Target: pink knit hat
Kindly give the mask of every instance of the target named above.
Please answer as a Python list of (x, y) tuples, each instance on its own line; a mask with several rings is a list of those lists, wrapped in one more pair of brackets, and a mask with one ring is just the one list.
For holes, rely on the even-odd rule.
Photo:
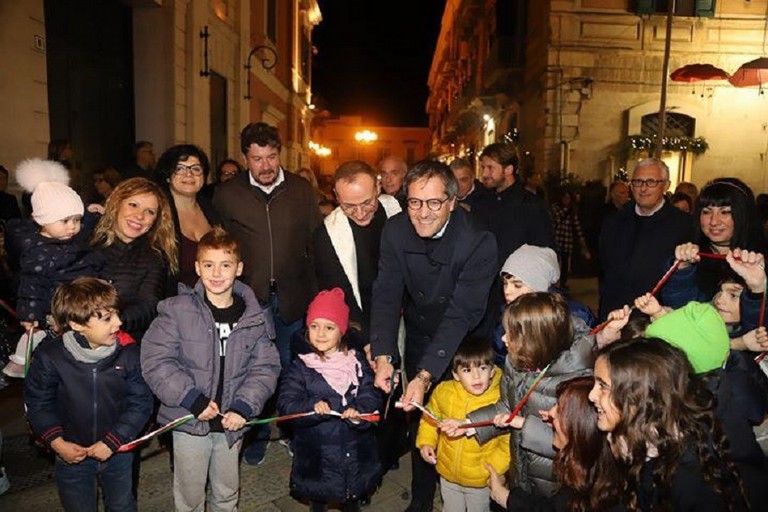
[(346, 333), (349, 321), (349, 308), (345, 302), (345, 295), (341, 288), (337, 287), (330, 290), (322, 290), (309, 305), (306, 317), (306, 325), (308, 326), (316, 319), (320, 318), (334, 322), (338, 327), (342, 334)]
[(37, 224), (42, 226), (56, 222), (72, 216), (84, 214), (84, 205), (78, 194), (68, 186), (69, 180), (69, 174), (66, 168), (58, 162), (38, 159), (24, 160), (17, 168), (15, 174), (17, 182), (27, 191), (31, 193), (32, 218)]

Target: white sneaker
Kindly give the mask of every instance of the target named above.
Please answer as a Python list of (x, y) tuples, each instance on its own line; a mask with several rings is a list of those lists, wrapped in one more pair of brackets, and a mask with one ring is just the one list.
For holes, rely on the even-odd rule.
[(291, 457), (295, 456), (292, 450), (291, 440), (286, 438), (281, 438), (278, 443), (285, 447), (290, 457)]
[(4, 467), (0, 467), (0, 495), (1, 495), (8, 491), (11, 485)]

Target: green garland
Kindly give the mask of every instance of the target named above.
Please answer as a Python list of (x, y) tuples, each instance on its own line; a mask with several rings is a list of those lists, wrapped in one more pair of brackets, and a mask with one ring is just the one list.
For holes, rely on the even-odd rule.
[[(693, 153), (697, 155), (702, 154), (709, 148), (708, 143), (701, 137), (694, 138), (688, 137), (664, 137), (663, 142), (663, 149), (670, 151), (677, 151)], [(651, 136), (636, 135), (628, 136), (625, 142), (627, 153), (631, 158), (642, 151), (652, 152), (658, 142), (655, 134)]]

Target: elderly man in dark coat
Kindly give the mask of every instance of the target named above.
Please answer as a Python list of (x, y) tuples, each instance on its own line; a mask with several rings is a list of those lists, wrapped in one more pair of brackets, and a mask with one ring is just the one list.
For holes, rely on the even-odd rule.
[(689, 215), (675, 208), (664, 196), (670, 185), (669, 170), (665, 163), (659, 160), (649, 158), (637, 163), (630, 181), (634, 199), (617, 212), (606, 219), (601, 230), (599, 244), (601, 270), (600, 283), (600, 319), (605, 319), (609, 312), (631, 302), (637, 297), (650, 291), (674, 259), (674, 250), (677, 245), (691, 240), (693, 226)]
[[(397, 335), (401, 311), (404, 315), (406, 334), (404, 367), (410, 380), (403, 398), (407, 409), (413, 408), (408, 402), (425, 403), (425, 397), (433, 381), (445, 373), (462, 339), (479, 324), (485, 313), (488, 294), (497, 270), (497, 249), (493, 235), (475, 226), (471, 217), (463, 208), (456, 208), (457, 182), (449, 166), (436, 161), (424, 161), (416, 164), (407, 174), (405, 182), (407, 213), (394, 216), (387, 222), (382, 235), (378, 277), (374, 284), (371, 323), (371, 345), (376, 364), (376, 385), (386, 391), (390, 390), (393, 365), (398, 360)], [(436, 481), (434, 468), (422, 460), (415, 447), (412, 451), (413, 477), (411, 511), (431, 510)], [(409, 427), (415, 432), (418, 425), (418, 414), (412, 414)]]

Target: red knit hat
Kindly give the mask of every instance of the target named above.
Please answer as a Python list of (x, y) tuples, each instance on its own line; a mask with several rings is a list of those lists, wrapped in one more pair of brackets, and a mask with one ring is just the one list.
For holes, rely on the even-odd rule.
[(330, 290), (322, 290), (309, 305), (306, 317), (306, 325), (309, 326), (315, 319), (320, 318), (334, 322), (338, 327), (342, 334), (346, 333), (349, 321), (349, 308), (345, 302), (345, 295), (341, 288), (337, 287)]

